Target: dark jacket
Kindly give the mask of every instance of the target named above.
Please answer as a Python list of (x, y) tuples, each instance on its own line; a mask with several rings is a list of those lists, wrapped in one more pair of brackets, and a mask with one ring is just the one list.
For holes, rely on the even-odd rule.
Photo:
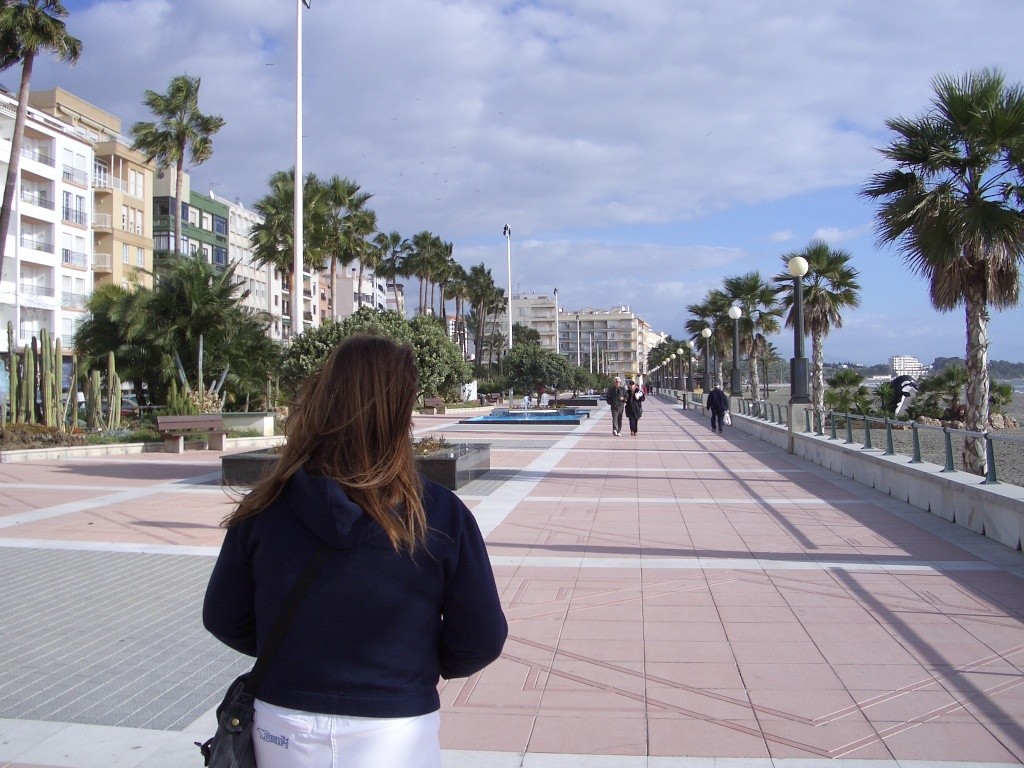
[(349, 498), (336, 481), (298, 471), (272, 506), (228, 529), (205, 596), (203, 623), (218, 639), (241, 653), (255, 656), (265, 641), (289, 590), (323, 541), (334, 550), (300, 606), (256, 696), (270, 704), (317, 713), (374, 717), (411, 717), (439, 709), (438, 679), (470, 676), (498, 657), (508, 632), (482, 536), (470, 511), (450, 490), (424, 480), (424, 500), (429, 530), (426, 547), (413, 558), (393, 548), (383, 530)]
[(624, 402), (621, 398), (625, 398), (627, 394), (626, 388), (621, 386), (617, 387), (613, 386), (608, 389), (606, 396), (606, 402), (614, 409), (620, 409), (624, 407)]
[(644, 393), (638, 386), (627, 393), (627, 400), (625, 404), (625, 412), (628, 417), (636, 419), (641, 418), (643, 408), (642, 404), (645, 397)]
[(729, 409), (729, 401), (727, 397), (721, 389), (716, 387), (709, 394), (707, 400), (707, 407), (713, 411), (719, 413), (723, 413)]

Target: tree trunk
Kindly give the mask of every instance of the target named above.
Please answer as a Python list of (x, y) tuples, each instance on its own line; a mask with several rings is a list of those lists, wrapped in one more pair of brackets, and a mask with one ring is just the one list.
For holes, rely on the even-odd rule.
[(337, 286), (337, 282), (336, 278), (337, 272), (337, 258), (333, 254), (330, 258), (330, 271), (329, 275), (330, 283), (331, 309), (331, 319), (336, 320), (339, 316)]
[[(981, 432), (988, 428), (990, 381), (988, 371), (988, 350), (989, 342), (987, 329), (989, 318), (988, 308), (984, 298), (984, 284), (979, 282), (965, 286), (965, 296), (967, 331), (966, 359), (967, 380), (965, 396), (966, 400), (965, 426), (967, 430)], [(983, 438), (969, 436), (965, 438), (962, 458), (965, 471), (984, 476), (987, 470), (985, 443)]]
[(181, 252), (182, 220), (181, 222), (182, 208), (182, 199), (184, 152), (181, 152), (176, 164), (175, 193), (175, 215), (174, 219), (175, 223), (175, 240), (173, 246), (172, 253), (176, 254)]
[[(23, 61), (14, 131), (11, 141), (11, 152), (0, 214), (0, 279), (2, 279), (3, 267), (5, 261), (7, 240), (13, 211), (14, 195), (17, 188), (21, 149), (27, 113), (30, 84), (35, 54), (29, 53)], [(20, 277), (15, 274), (10, 277), (12, 282), (16, 287)]]
[(821, 334), (812, 330), (812, 372), (811, 379), (813, 407), (819, 411), (824, 410), (824, 386), (823, 343)]
[(363, 305), (362, 292), (363, 270), (363, 263), (361, 259), (357, 261), (359, 265), (358, 267), (357, 278), (358, 282), (357, 289), (357, 308), (361, 309)]

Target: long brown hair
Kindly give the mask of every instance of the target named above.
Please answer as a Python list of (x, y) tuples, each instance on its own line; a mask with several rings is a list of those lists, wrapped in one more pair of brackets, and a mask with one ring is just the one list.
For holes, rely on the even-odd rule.
[(418, 375), (413, 347), (399, 344), (386, 337), (361, 335), (346, 338), (332, 351), (321, 370), (305, 381), (299, 401), (288, 417), (287, 442), (274, 469), (260, 481), (223, 523), (227, 528), (261, 512), (279, 496), (288, 481), (301, 466), (309, 473), (335, 479), (352, 499), (384, 529), (394, 547), (412, 552), (426, 539), (426, 518), (422, 502), (422, 485), (415, 467), (411, 439), (412, 413), (418, 390)]

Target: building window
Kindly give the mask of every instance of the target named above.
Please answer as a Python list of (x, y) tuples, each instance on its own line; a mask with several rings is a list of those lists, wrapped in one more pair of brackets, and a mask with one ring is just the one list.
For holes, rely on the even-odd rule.
[(126, 243), (122, 243), (122, 264), (130, 264), (130, 246)]
[(145, 267), (145, 252), (144, 248), (140, 247), (136, 247), (136, 266), (141, 268)]

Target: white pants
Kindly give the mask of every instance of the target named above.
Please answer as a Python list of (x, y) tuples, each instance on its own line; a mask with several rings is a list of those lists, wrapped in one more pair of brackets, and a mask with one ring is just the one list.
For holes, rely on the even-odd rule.
[(439, 712), (409, 718), (373, 718), (315, 714), (276, 706), (257, 700), (255, 704), (255, 725), (253, 734), (256, 762), (260, 768), (441, 768), (441, 759), (438, 735), (440, 720)]

